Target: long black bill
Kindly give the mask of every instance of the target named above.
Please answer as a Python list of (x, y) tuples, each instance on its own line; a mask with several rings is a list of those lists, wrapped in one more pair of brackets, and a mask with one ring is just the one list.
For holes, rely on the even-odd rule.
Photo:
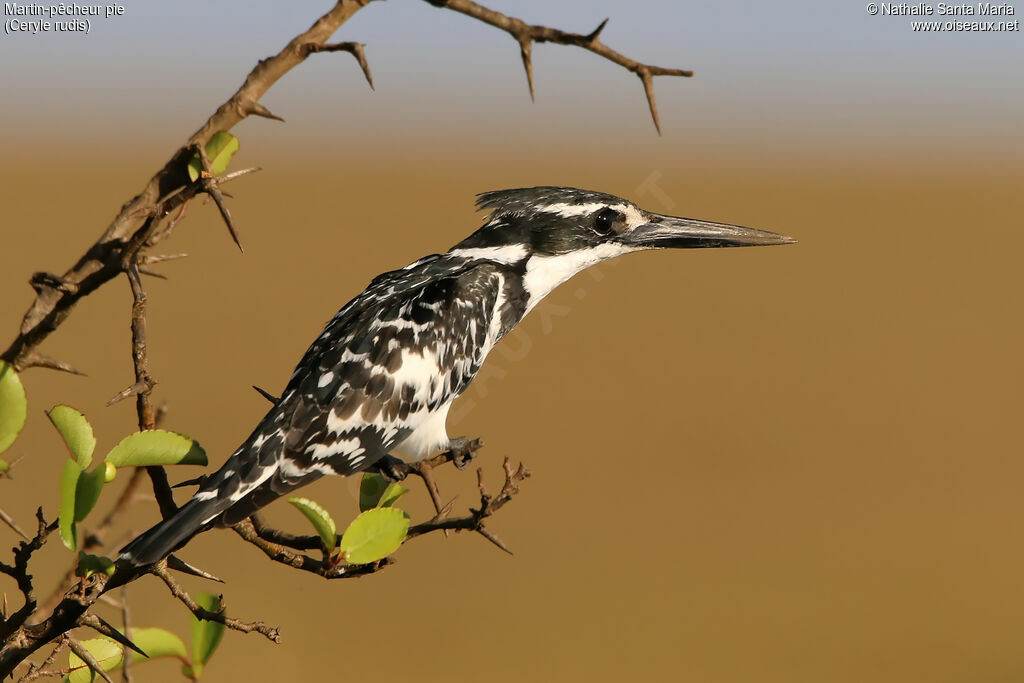
[(690, 248), (758, 246), (796, 243), (795, 239), (781, 234), (745, 227), (686, 218), (653, 214), (648, 214), (649, 222), (640, 225), (622, 234), (619, 239), (626, 244), (642, 248)]

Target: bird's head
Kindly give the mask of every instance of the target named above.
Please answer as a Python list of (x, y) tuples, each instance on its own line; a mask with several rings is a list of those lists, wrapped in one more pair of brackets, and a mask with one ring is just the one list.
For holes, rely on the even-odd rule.
[(793, 243), (793, 238), (775, 233), (738, 226), (659, 214), (641, 209), (632, 202), (609, 194), (572, 188), (544, 186), (486, 192), (478, 195), (477, 207), (491, 212), (486, 224), (453, 249), (523, 248), (527, 255), (555, 256), (598, 249), (609, 256), (646, 249), (751, 246)]
[(733, 225), (658, 214), (641, 209), (632, 202), (609, 194), (572, 188), (544, 186), (486, 192), (478, 196), (477, 207), (491, 212), (485, 224), (449, 252), (453, 256), (521, 264), (526, 272), (526, 283), (531, 295), (531, 305), (574, 274), (598, 262), (627, 253), (649, 249), (754, 246), (793, 243), (793, 238), (775, 233)]

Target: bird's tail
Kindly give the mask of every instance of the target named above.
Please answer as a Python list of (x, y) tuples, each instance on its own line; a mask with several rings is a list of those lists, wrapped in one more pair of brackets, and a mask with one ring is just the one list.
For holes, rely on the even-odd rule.
[(127, 561), (136, 566), (142, 567), (157, 562), (184, 545), (191, 538), (233, 504), (230, 498), (208, 497), (194, 497), (182, 506), (173, 516), (160, 522), (133, 540), (122, 549), (119, 559)]
[(186, 544), (196, 534), (211, 526), (232, 526), (296, 487), (304, 485), (323, 476), (321, 471), (309, 472), (297, 477), (287, 477), (279, 469), (276, 462), (263, 466), (256, 464), (241, 474), (238, 473), (238, 462), (232, 458), (219, 471), (208, 478), (194, 497), (183, 505), (173, 516), (159, 523), (132, 541), (121, 550), (120, 558), (140, 567), (155, 563)]

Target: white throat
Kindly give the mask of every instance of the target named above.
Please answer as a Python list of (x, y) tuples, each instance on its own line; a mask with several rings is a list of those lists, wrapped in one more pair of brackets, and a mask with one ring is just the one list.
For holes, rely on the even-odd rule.
[(635, 248), (615, 243), (605, 243), (590, 248), (552, 256), (532, 255), (527, 259), (524, 280), (524, 285), (529, 297), (526, 311), (528, 312), (555, 288), (583, 270), (599, 262), (636, 250)]

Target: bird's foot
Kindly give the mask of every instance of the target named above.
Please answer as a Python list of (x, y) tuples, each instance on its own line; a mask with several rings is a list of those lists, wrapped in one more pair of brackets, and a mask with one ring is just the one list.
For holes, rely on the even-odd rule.
[(474, 439), (466, 437), (456, 437), (449, 440), (448, 449), (445, 453), (447, 459), (450, 459), (455, 467), (460, 470), (465, 469), (474, 457), (476, 453), (483, 445), (483, 440), (478, 438)]
[(377, 471), (390, 481), (402, 481), (407, 477), (410, 472), (410, 466), (399, 458), (391, 455), (386, 455), (378, 461), (373, 467), (369, 468), (369, 471)]

